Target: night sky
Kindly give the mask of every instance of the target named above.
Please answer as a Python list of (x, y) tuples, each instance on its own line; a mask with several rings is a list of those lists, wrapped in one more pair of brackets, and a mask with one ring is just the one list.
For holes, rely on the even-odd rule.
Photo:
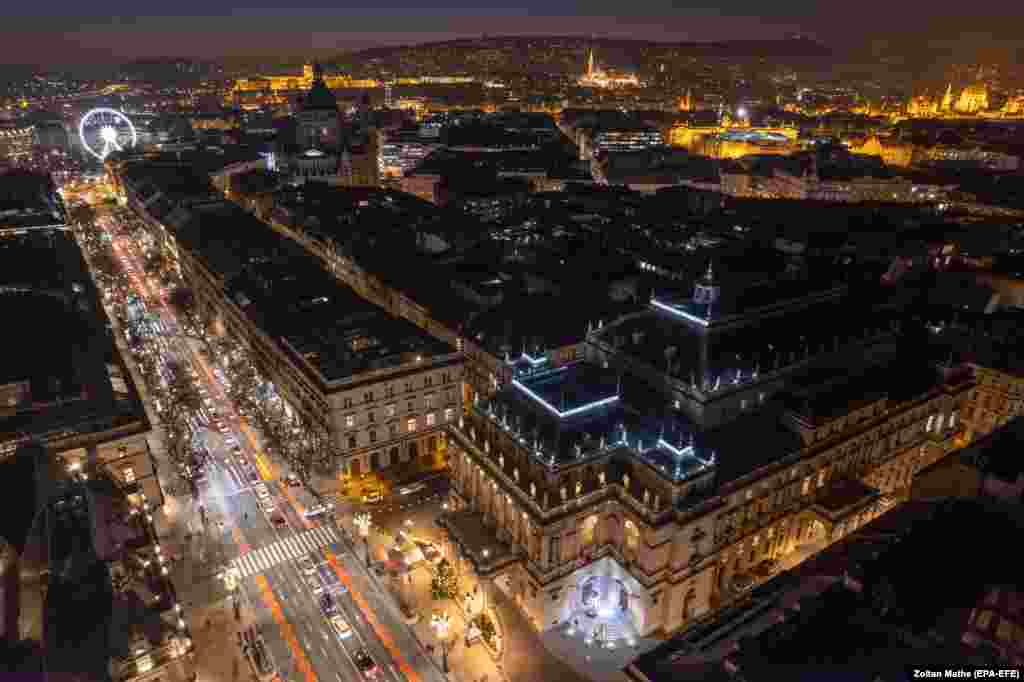
[(521, 0), (516, 7), (504, 0), (491, 4), (445, 0), (440, 7), (404, 0), (381, 0), (370, 8), (367, 0), (326, 2), (322, 0), (297, 0), (304, 7), (281, 9), (282, 0), (178, 0), (155, 3), (121, 0), (87, 3), (76, 0), (49, 0), (44, 3), (5, 4), (0, 64), (62, 63), (74, 60), (97, 61), (154, 56), (290, 55), (391, 44), (426, 42), (482, 34), (572, 34), (674, 41), (761, 38), (777, 38), (790, 31), (802, 31), (830, 44), (888, 37), (913, 41), (929, 36), (955, 39), (962, 30), (971, 32), (969, 39), (983, 44), (992, 32), (1006, 31), (1012, 40), (1024, 19), (1024, 4), (1006, 0), (980, 0), (970, 3), (971, 16), (955, 16), (969, 7), (963, 4), (862, 0), (847, 2), (812, 0), (722, 0), (714, 7), (704, 0), (685, 3), (671, 0), (594, 0), (585, 3), (562, 0)]

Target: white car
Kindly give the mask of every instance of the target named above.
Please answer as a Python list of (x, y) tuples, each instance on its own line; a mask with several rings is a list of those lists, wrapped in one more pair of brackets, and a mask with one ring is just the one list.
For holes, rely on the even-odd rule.
[(327, 504), (311, 506), (305, 510), (304, 515), (307, 518), (314, 518), (327, 513), (333, 510), (334, 505), (328, 502)]
[(340, 615), (336, 615), (331, 618), (331, 621), (337, 632), (339, 637), (343, 639), (350, 637), (352, 634), (351, 628), (345, 620)]
[(425, 484), (421, 483), (415, 483), (410, 485), (399, 488), (398, 493), (403, 496), (412, 494), (420, 491), (426, 488)]

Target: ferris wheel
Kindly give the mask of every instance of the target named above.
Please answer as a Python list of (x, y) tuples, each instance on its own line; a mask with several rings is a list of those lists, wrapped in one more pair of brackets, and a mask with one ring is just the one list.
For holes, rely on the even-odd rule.
[(105, 160), (110, 153), (135, 146), (137, 139), (136, 129), (126, 115), (119, 111), (108, 108), (96, 108), (87, 112), (79, 122), (79, 135), (81, 143), (86, 151), (101, 161)]

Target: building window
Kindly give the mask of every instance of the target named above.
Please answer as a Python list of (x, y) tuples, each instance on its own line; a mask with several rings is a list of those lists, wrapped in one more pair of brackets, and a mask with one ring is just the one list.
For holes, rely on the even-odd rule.
[(412, 383), (408, 381), (405, 384), (405, 391), (408, 392), (412, 391)]
[(345, 398), (343, 401), (343, 406), (346, 410), (347, 409), (352, 407), (352, 399), (350, 398)]
[(435, 413), (431, 412), (426, 415), (426, 427), (430, 427), (435, 425)]
[(389, 425), (389, 435), (394, 438), (397, 434), (397, 424), (393, 423)]
[(425, 409), (429, 409), (433, 407), (433, 394), (431, 393), (432, 394), (427, 394), (425, 397)]
[(348, 445), (349, 449), (353, 449), (357, 447), (357, 440), (355, 436), (350, 436), (348, 439)]
[(442, 375), (442, 383), (446, 384), (450, 382), (450, 374), (447, 372), (443, 372)]
[(444, 413), (445, 421), (452, 421), (454, 414), (454, 408), (445, 408)]
[(593, 544), (596, 538), (596, 529), (598, 521), (598, 517), (596, 515), (592, 515), (585, 520), (582, 527), (582, 542), (585, 547)]
[(355, 419), (354, 415), (346, 415), (345, 419), (345, 423), (347, 428), (353, 428), (355, 425)]
[(373, 411), (371, 411), (367, 413), (368, 419), (369, 422), (374, 422), (375, 420), (375, 416)]
[(417, 419), (414, 417), (407, 420), (407, 428), (408, 432), (412, 432), (416, 431), (417, 425)]
[(393, 397), (394, 393), (394, 387), (389, 385), (385, 389), (385, 396), (389, 398)]
[(935, 417), (934, 415), (930, 415), (928, 419), (925, 429), (926, 432), (930, 432), (932, 429), (934, 423)]
[(134, 483), (136, 479), (133, 468), (129, 467), (125, 467), (123, 470), (123, 476), (126, 483)]
[(807, 477), (803, 480), (802, 489), (802, 495), (806, 495), (810, 492), (811, 477)]
[(624, 524), (625, 534), (625, 541), (626, 549), (632, 551), (637, 551), (639, 544), (639, 532), (635, 524), (630, 520), (626, 520)]
[(823, 487), (825, 479), (825, 472), (823, 472), (825, 471), (819, 472), (818, 476), (817, 487)]
[(369, 438), (371, 443), (375, 443), (377, 440), (377, 435), (376, 430), (370, 430), (369, 433)]
[(387, 405), (386, 409), (386, 413), (388, 417), (394, 417), (396, 413), (396, 407), (394, 403)]
[(414, 409), (414, 403), (413, 401), (409, 401), (407, 405), (408, 412), (409, 411), (413, 411)]
[(432, 386), (433, 380), (432, 376), (427, 376), (425, 377), (424, 382), (425, 387), (429, 387)]

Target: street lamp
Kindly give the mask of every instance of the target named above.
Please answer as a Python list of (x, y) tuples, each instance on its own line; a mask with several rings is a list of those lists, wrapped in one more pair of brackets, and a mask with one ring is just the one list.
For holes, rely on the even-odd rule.
[(446, 675), (449, 671), (447, 655), (448, 651), (448, 640), (450, 625), (450, 620), (447, 612), (443, 612), (433, 614), (431, 620), (431, 625), (435, 632), (441, 645), (443, 671)]
[(368, 540), (371, 523), (371, 514), (365, 511), (354, 514), (353, 521), (354, 525), (358, 528), (360, 535), (363, 539), (366, 550), (366, 564), (368, 568), (371, 566), (371, 558)]

